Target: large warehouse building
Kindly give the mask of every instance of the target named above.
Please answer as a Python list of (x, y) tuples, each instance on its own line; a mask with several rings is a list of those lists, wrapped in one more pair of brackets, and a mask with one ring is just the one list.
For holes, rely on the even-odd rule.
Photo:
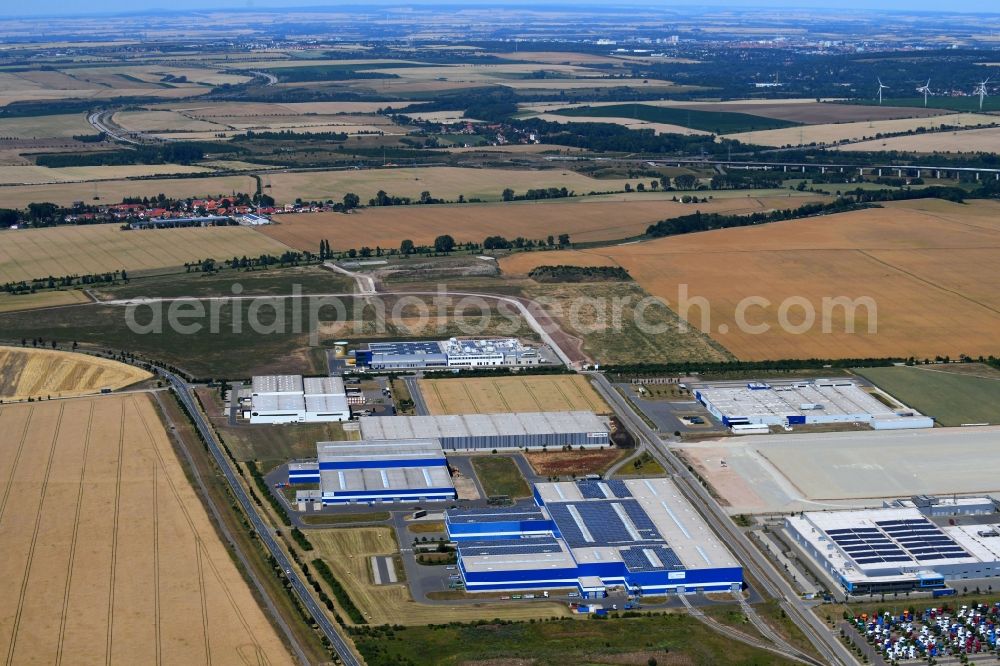
[(873, 594), (939, 588), (954, 580), (1000, 577), (1000, 536), (994, 524), (938, 526), (917, 508), (905, 507), (804, 513), (786, 519), (786, 530), (804, 550), (851, 594)]
[(576, 588), (585, 597), (602, 597), (611, 586), (624, 586), (631, 594), (653, 594), (739, 590), (744, 579), (740, 565), (668, 478), (632, 480), (586, 481), (535, 484), (535, 508), (452, 509), (445, 513), (449, 537), (458, 544), (459, 568), (468, 591)]
[(453, 338), (444, 341), (398, 342), (369, 342), (366, 348), (354, 352), (356, 366), (379, 370), (432, 369), (519, 366), (537, 365), (543, 361), (537, 349), (525, 345), (515, 338), (487, 339), (462, 339)]
[(340, 377), (304, 378), (298, 375), (253, 376), (249, 408), (242, 414), (254, 424), (277, 424), (303, 422), (328, 422), (350, 420), (350, 414), (344, 382)]
[(445, 450), (478, 450), (540, 448), (558, 449), (564, 446), (598, 448), (610, 445), (610, 432), (608, 419), (587, 411), (549, 412), (420, 416), (362, 417), (360, 423), (362, 439), (391, 440), (421, 438), (438, 440)]
[(876, 429), (933, 428), (933, 420), (908, 409), (892, 410), (852, 380), (816, 380), (810, 381), (771, 383), (756, 382), (699, 387), (694, 390), (695, 397), (717, 418), (727, 427), (761, 425), (790, 425), (845, 423), (867, 423)]
[(432, 440), (403, 440), (390, 442), (363, 441), (321, 442), (317, 444), (317, 461), (290, 463), (288, 467), (289, 482), (293, 484), (314, 483), (319, 484), (319, 493), (305, 492), (309, 499), (319, 499), (326, 504), (413, 502), (441, 501), (455, 499), (456, 493), (444, 453), (439, 444)]

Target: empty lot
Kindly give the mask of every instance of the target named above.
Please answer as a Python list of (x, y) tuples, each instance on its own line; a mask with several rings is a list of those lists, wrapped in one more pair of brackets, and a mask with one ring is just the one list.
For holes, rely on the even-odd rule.
[[(936, 200), (915, 200), (850, 213), (684, 235), (640, 243), (578, 251), (515, 254), (500, 261), (504, 273), (523, 274), (542, 264), (622, 265), (646, 291), (661, 298), (683, 316), (682, 296), (686, 293), (687, 320), (741, 359), (915, 357), (995, 354), (995, 332), (1000, 324), (1000, 277), (992, 267), (1000, 258), (1000, 205), (991, 201), (972, 201), (965, 205)], [(824, 299), (843, 298), (863, 305), (824, 309)]]
[(291, 658), (237, 570), (185, 475), (149, 398), (142, 395), (98, 397), (0, 407), (0, 430), (8, 435), (0, 440), (0, 540), (4, 545), (4, 557), (0, 559), (0, 649), (10, 663), (83, 664), (106, 663), (292, 664)]
[(431, 414), (474, 414), (553, 411), (574, 411), (581, 410), (605, 413), (610, 410), (583, 375), (531, 375), (523, 377), (425, 379), (419, 380), (420, 389)]
[(731, 512), (764, 512), (832, 508), (845, 505), (880, 505), (882, 498), (927, 494), (938, 495), (994, 493), (1000, 491), (1000, 481), (995, 473), (1000, 457), (995, 444), (1000, 428), (938, 428), (925, 430), (748, 436), (679, 446), (680, 451), (728, 504)]

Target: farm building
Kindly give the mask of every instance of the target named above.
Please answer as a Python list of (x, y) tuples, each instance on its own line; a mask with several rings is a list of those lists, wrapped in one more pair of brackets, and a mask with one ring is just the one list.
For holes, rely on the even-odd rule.
[(453, 338), (444, 341), (404, 342), (369, 342), (366, 349), (354, 351), (356, 365), (377, 370), (491, 367), (537, 365), (542, 362), (539, 352), (514, 338), (461, 340)]
[(452, 509), (445, 513), (449, 537), (458, 545), (459, 569), (469, 591), (577, 588), (584, 597), (603, 597), (609, 587), (623, 586), (632, 594), (653, 594), (739, 590), (743, 581), (742, 567), (668, 478), (638, 480), (584, 481), (534, 484), (535, 508)]
[(262, 423), (279, 424), (283, 423), (344, 421), (351, 418), (343, 379), (336, 377), (304, 378), (298, 375), (253, 376), (249, 409), (242, 414), (254, 424)]
[(726, 426), (831, 424), (836, 423), (868, 423), (875, 429), (933, 428), (933, 420), (910, 409), (892, 409), (851, 380), (816, 380), (809, 381), (769, 383), (757, 382), (724, 384), (695, 388), (694, 395), (710, 412)]
[(422, 438), (438, 439), (445, 450), (476, 450), (540, 448), (545, 447), (556, 449), (566, 446), (596, 448), (610, 445), (609, 419), (585, 411), (551, 412), (417, 416), (361, 417), (360, 424), (362, 439), (391, 440)]
[[(938, 525), (916, 506), (889, 506), (884, 508), (825, 512), (808, 512), (786, 518), (786, 530), (807, 553), (851, 594), (872, 594), (942, 588), (947, 581), (973, 578), (978, 579), (1000, 576), (1000, 536), (994, 524)], [(990, 500), (983, 498), (971, 503), (979, 505)]]
[[(319, 483), (318, 498), (325, 504), (413, 502), (440, 501), (455, 499), (456, 494), (444, 453), (439, 444), (432, 440), (402, 440), (389, 442), (362, 441), (321, 442), (317, 444), (317, 461), (289, 463), (289, 483)], [(301, 491), (313, 499), (318, 493)]]

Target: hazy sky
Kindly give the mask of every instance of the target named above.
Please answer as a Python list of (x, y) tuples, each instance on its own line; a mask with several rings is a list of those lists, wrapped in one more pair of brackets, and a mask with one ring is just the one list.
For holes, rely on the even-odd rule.
[[(168, 9), (179, 10), (226, 8), (268, 8), (351, 5), (414, 6), (428, 3), (420, 1), (376, 0), (369, 2), (325, 0), (35, 0), (29, 3), (21, 3), (10, 0), (1, 0), (0, 5), (0, 16), (51, 15), (63, 15)], [(1000, 12), (997, 0), (953, 0), (945, 4), (938, 0), (661, 0), (655, 3), (648, 0), (627, 0), (621, 4), (633, 5), (640, 4), (646, 5), (655, 4), (662, 7), (699, 5), (742, 7), (780, 6), (815, 8), (901, 9), (912, 11), (985, 12)], [(539, 6), (538, 0), (512, 0), (508, 2), (493, 0), (467, 0), (458, 4), (452, 0), (452, 4), (477, 5), (496, 5), (501, 4)], [(580, 4), (565, 0), (556, 0), (550, 4)], [(604, 5), (618, 4), (611, 0)]]

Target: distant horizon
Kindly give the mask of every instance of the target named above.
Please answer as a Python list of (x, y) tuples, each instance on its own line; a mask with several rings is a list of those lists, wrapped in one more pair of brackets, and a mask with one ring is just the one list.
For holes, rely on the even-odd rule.
[(221, 11), (245, 12), (294, 11), (342, 11), (353, 8), (379, 6), (389, 9), (451, 7), (458, 6), (469, 9), (496, 7), (530, 7), (538, 11), (550, 7), (561, 7), (567, 10), (594, 8), (608, 10), (616, 7), (654, 7), (662, 11), (674, 9), (687, 12), (700, 7), (715, 9), (784, 9), (824, 12), (838, 12), (846, 9), (880, 13), (887, 12), (907, 14), (923, 13), (938, 14), (1000, 15), (1000, 9), (994, 0), (959, 0), (944, 10), (939, 2), (928, 0), (844, 0), (831, 7), (828, 0), (750, 0), (744, 3), (737, 0), (674, 0), (668, 7), (661, 3), (628, 0), (624, 2), (602, 3), (595, 0), (550, 0), (540, 3), (523, 0), (470, 0), (466, 2), (422, 0), (402, 2), (391, 0), (378, 0), (362, 3), (333, 3), (329, 0), (211, 0), (210, 5), (198, 0), (173, 0), (169, 6), (163, 6), (163, 0), (109, 0), (89, 5), (91, 11), (81, 11), (77, 0), (36, 0), (28, 12), (23, 5), (11, 12), (0, 9), (0, 17), (7, 19), (78, 18), (113, 15), (128, 16), (199, 13)]

